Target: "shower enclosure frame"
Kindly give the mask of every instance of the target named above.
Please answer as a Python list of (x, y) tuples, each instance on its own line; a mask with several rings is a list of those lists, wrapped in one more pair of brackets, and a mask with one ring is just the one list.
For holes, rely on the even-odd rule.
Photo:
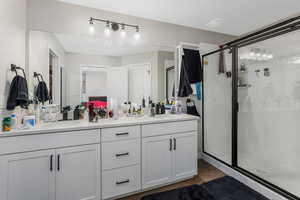
[(205, 122), (205, 107), (204, 109), (205, 95), (204, 86), (205, 82), (203, 80), (202, 89), (203, 96), (202, 101), (202, 150), (204, 154), (214, 159), (235, 170), (244, 175), (274, 191), (287, 198), (293, 200), (299, 200), (299, 197), (280, 187), (238, 166), (238, 114), (239, 110), (238, 95), (238, 66), (239, 62), (238, 55), (239, 48), (243, 47), (259, 42), (292, 32), (300, 29), (300, 16), (296, 16), (255, 32), (222, 45), (220, 49), (213, 51), (202, 56), (202, 61), (203, 71), (205, 66), (204, 61), (205, 57), (218, 53), (222, 51), (230, 49), (232, 56), (232, 130), (231, 136), (232, 144), (232, 160), (231, 164), (227, 163), (215, 156), (205, 151), (205, 139), (204, 141), (205, 134), (204, 130)]

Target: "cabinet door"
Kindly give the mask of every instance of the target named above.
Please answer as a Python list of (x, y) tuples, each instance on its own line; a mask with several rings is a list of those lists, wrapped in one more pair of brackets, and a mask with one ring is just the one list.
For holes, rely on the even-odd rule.
[(100, 145), (88, 145), (86, 146), (82, 146), (70, 148), (58, 149), (56, 151), (56, 200), (100, 200)]
[(174, 143), (173, 147), (174, 153), (173, 152), (174, 179), (177, 180), (193, 176), (197, 174), (197, 150), (198, 152), (197, 145), (197, 132), (192, 132), (188, 133), (180, 134), (173, 135), (173, 143)]
[(3, 200), (43, 200), (54, 200), (55, 188), (55, 174), (54, 165), (52, 168), (51, 166), (54, 162), (55, 151), (48, 150), (50, 151), (39, 151), (27, 153), (14, 154), (0, 157), (0, 199)]
[(172, 148), (171, 141), (172, 141), (170, 136), (160, 136), (156, 137), (143, 138), (142, 142), (142, 188), (144, 189), (155, 186), (167, 183), (172, 181)]

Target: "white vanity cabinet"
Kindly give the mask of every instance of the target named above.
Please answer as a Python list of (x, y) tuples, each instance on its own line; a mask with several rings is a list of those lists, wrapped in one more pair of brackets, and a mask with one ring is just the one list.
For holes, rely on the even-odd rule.
[(182, 180), (191, 178), (197, 174), (197, 148), (198, 122), (197, 118), (185, 115), (170, 115), (168, 120), (156, 118), (150, 118), (132, 119), (124, 122), (112, 121), (105, 124), (83, 124), (84, 128), (76, 130), (76, 125), (66, 124), (67, 130), (62, 127), (53, 132), (49, 129), (40, 132), (36, 130), (25, 134), (0, 136), (0, 200), (98, 200), (115, 199), (161, 186), (175, 183)]
[(197, 174), (197, 124), (197, 120), (192, 121), (179, 122), (145, 125), (142, 128), (142, 188), (146, 189), (192, 177)]
[(11, 154), (13, 155), (0, 156), (0, 170), (1, 168), (0, 177), (0, 200), (22, 200), (26, 199), (35, 200), (55, 200), (55, 172), (50, 170), (51, 164), (51, 156), (54, 160), (55, 150), (46, 150), (44, 151), (39, 151), (27, 153)]
[[(100, 130), (83, 131), (60, 133), (54, 133), (42, 135), (34, 135), (0, 138), (0, 144), (10, 144), (10, 147), (5, 149), (2, 148), (0, 154), (8, 153), (4, 155), (0, 155), (0, 200), (22, 200), (26, 199), (35, 200), (100, 200), (100, 194)], [(48, 143), (44, 146), (50, 150), (41, 150), (40, 145), (34, 141), (41, 136), (45, 137), (41, 143)], [(80, 134), (85, 134), (80, 143), (76, 138), (80, 137)], [(68, 140), (64, 146), (63, 139)], [(22, 146), (23, 152), (18, 151)], [(92, 139), (94, 143), (99, 143), (99, 144), (91, 144)]]
[(74, 147), (59, 149), (56, 150), (56, 177), (55, 181), (56, 195), (56, 200), (99, 200), (100, 194), (100, 158), (99, 160), (100, 152), (100, 145), (88, 145), (84, 146)]
[(161, 185), (172, 181), (172, 165), (173, 167), (172, 159), (172, 155), (171, 138), (168, 134), (167, 136), (161, 136), (145, 138), (142, 139), (142, 185), (143, 189), (144, 189), (158, 185)]
[(141, 190), (141, 126), (125, 126), (124, 127), (110, 128), (106, 128), (101, 130), (101, 142), (102, 164), (102, 199), (106, 199), (115, 198), (119, 196), (139, 191)]

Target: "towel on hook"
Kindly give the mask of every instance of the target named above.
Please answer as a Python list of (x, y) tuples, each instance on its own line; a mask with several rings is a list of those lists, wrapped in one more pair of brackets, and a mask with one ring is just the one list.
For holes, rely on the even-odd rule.
[(196, 88), (196, 95), (198, 100), (202, 100), (202, 82), (199, 82), (195, 84)]
[(183, 59), (185, 62), (186, 71), (188, 76), (188, 79), (190, 83), (191, 84), (199, 82), (203, 81), (202, 80), (202, 70), (201, 59), (199, 50), (183, 49), (184, 53)]
[(7, 104), (6, 109), (10, 111), (15, 109), (15, 107), (20, 106), (23, 108), (27, 109), (29, 103), (28, 88), (26, 79), (23, 77), (18, 75), (16, 76), (15, 76), (11, 83), (8, 97), (7, 102)]
[(36, 93), (35, 93), (37, 98), (40, 103), (41, 101), (43, 105), (46, 101), (50, 100), (48, 89), (46, 83), (44, 81), (40, 81), (38, 84), (38, 85), (36, 89)]
[(178, 97), (187, 97), (191, 95), (192, 93), (193, 95), (193, 90), (190, 84), (188, 75), (186, 71), (186, 68), (184, 59), (183, 58), (181, 65), (180, 81), (179, 84)]

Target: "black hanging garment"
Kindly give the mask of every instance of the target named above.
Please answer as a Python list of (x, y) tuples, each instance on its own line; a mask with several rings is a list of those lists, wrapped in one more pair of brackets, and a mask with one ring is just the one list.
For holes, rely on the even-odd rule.
[(47, 100), (51, 100), (50, 99), (47, 86), (45, 82), (44, 81), (40, 81), (38, 84), (37, 88), (36, 89), (36, 96), (39, 102), (42, 102), (44, 105), (44, 102), (49, 101)]
[(20, 106), (27, 109), (29, 103), (28, 90), (27, 82), (25, 78), (21, 76), (17, 75), (18, 76), (15, 76), (11, 83), (10, 87), (9, 94), (7, 102), (7, 110), (11, 110), (10, 111), (15, 109), (15, 107)]
[(194, 100), (193, 100), (189, 98), (186, 100), (187, 114), (188, 114), (196, 116), (200, 116), (196, 108), (196, 106)]
[(178, 97), (186, 97), (190, 96), (193, 92), (192, 88), (190, 84), (188, 75), (186, 71), (186, 67), (184, 59), (183, 58), (181, 68), (180, 79), (179, 86)]
[(203, 78), (202, 71), (202, 67), (200, 54), (199, 50), (183, 49), (184, 53), (183, 59), (185, 62), (186, 71), (188, 75), (188, 79), (190, 84), (199, 83), (197, 82), (202, 82), (202, 76)]

